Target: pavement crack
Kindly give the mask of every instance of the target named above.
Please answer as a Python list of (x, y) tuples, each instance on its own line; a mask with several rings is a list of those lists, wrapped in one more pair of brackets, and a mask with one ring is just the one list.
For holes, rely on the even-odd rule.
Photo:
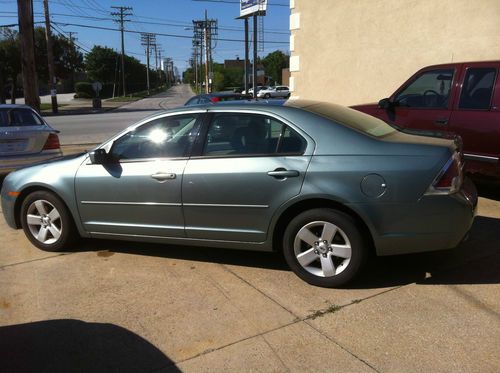
[(379, 370), (368, 362), (357, 355), (342, 345), (322, 331), (311, 324), (310, 320), (304, 320), (304, 323), (321, 335), (336, 345), (354, 358), (370, 368), (374, 371), (376, 372), (380, 372)]
[(63, 253), (45, 257), (19, 262), (8, 264), (1, 266), (0, 265), (0, 270), (2, 270), (6, 268), (17, 266), (19, 265), (31, 263), (41, 261), (58, 257), (63, 256), (69, 255), (76, 254), (76, 252), (70, 252), (68, 253)]
[(262, 336), (269, 333), (282, 329), (295, 324), (303, 320), (295, 320), (290, 322), (272, 329), (253, 335), (237, 340), (215, 348), (208, 349), (193, 356), (179, 361), (175, 362), (175, 365), (183, 363), (197, 358), (204, 355), (221, 350), (226, 348), (251, 339)]
[(285, 371), (290, 372), (290, 369), (281, 358), (277, 352), (268, 341), (265, 337), (265, 335), (264, 333), (261, 337), (266, 344), (272, 352), (273, 354), (278, 360), (285, 369)]
[(225, 265), (221, 263), (221, 265), (225, 270), (233, 275), (258, 292), (265, 297), (270, 300), (275, 304), (295, 317), (296, 320), (299, 321), (302, 319), (294, 313), (294, 312), (287, 308), (269, 295), (255, 286), (251, 283), (233, 271)]

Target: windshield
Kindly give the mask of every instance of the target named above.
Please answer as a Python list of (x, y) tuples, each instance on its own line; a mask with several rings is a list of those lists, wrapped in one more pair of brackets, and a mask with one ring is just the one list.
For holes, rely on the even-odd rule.
[(367, 114), (362, 113), (356, 110), (334, 104), (319, 102), (321, 103), (315, 103), (302, 108), (306, 110), (317, 114), (327, 118), (335, 122), (375, 137), (381, 137), (387, 135), (396, 131), (393, 127), (381, 120)]

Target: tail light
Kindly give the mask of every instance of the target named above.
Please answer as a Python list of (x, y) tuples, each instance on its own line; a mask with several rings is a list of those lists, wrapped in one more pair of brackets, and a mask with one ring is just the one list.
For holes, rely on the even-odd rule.
[(455, 193), (459, 190), (461, 186), (463, 181), (462, 164), (460, 154), (457, 152), (453, 154), (453, 155), (444, 166), (439, 173), (427, 190), (426, 195), (446, 195)]
[(57, 134), (51, 133), (48, 137), (44, 146), (42, 150), (51, 150), (60, 149), (60, 144), (59, 139)]
[(220, 101), (220, 98), (218, 97), (213, 97), (209, 100), (213, 103), (216, 103)]

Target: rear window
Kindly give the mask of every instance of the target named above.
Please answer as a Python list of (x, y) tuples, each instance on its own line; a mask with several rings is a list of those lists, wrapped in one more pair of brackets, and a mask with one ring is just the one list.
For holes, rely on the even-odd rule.
[(0, 127), (17, 126), (33, 126), (42, 125), (43, 123), (37, 115), (32, 111), (28, 109), (20, 109), (12, 108), (10, 109), (0, 109)]
[(327, 103), (317, 103), (304, 107), (304, 109), (322, 116), (332, 121), (354, 129), (374, 137), (383, 137), (396, 131), (397, 130), (383, 121), (367, 114), (359, 112), (359, 111), (338, 105)]

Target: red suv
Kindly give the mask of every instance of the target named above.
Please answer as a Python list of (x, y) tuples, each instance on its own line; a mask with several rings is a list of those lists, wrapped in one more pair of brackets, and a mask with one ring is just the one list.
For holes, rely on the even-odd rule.
[(466, 161), (466, 171), (494, 177), (500, 179), (500, 81), (498, 77), (500, 61), (485, 62), (455, 63), (425, 67), (415, 74), (388, 98), (380, 100), (378, 104), (355, 105), (353, 108), (379, 118), (403, 130), (417, 131), (428, 135), (458, 135), (462, 138), (464, 154)]

